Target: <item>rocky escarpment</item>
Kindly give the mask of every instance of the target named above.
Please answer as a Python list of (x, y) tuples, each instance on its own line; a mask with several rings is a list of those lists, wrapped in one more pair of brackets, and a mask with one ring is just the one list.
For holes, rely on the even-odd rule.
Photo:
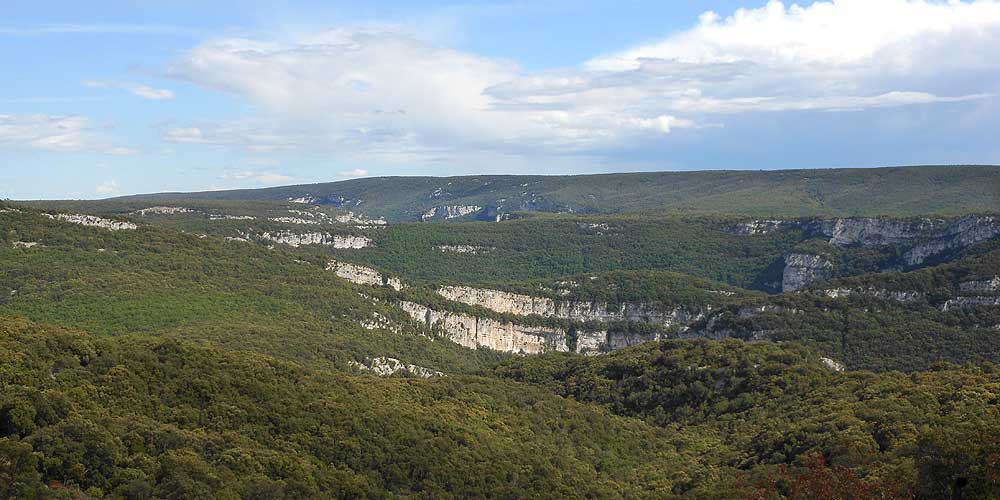
[(264, 232), (257, 235), (242, 234), (243, 238), (274, 242), (294, 247), (309, 245), (318, 245), (331, 246), (337, 249), (359, 249), (371, 246), (372, 242), (368, 237), (349, 235), (340, 235), (321, 232), (305, 233), (296, 233), (290, 231)]
[(474, 348), (484, 347), (499, 351), (524, 354), (534, 354), (555, 351), (565, 352), (570, 351), (567, 332), (561, 329), (520, 325), (487, 318), (481, 318), (464, 314), (435, 310), (419, 304), (404, 301), (399, 306), (415, 320), (424, 324), (426, 328), (438, 331), (450, 340), (465, 347)]
[(833, 266), (831, 262), (823, 257), (815, 255), (793, 253), (785, 256), (785, 265), (782, 277), (781, 288), (782, 292), (796, 291), (814, 282), (828, 279), (832, 276)]
[(877, 289), (873, 287), (863, 288), (858, 287), (854, 288), (834, 288), (820, 291), (829, 298), (841, 298), (859, 295), (873, 297), (884, 300), (890, 300), (903, 303), (914, 302), (924, 299), (925, 295), (921, 292), (913, 290), (896, 291), (892, 291), (885, 289)]
[(827, 238), (830, 244), (841, 246), (859, 245), (870, 246), (904, 243), (926, 235), (945, 224), (940, 220), (923, 219), (911, 221), (882, 218), (847, 218), (820, 221), (816, 223), (814, 231)]
[(149, 215), (174, 215), (181, 214), (196, 213), (197, 211), (193, 209), (184, 207), (158, 206), (155, 206), (133, 211), (132, 215), (146, 216)]
[(961, 292), (993, 292), (1000, 291), (1000, 276), (997, 276), (989, 280), (961, 282), (959, 286)]
[(92, 227), (96, 227), (108, 229), (113, 231), (126, 230), (135, 230), (138, 226), (132, 223), (112, 220), (90, 215), (72, 214), (58, 214), (54, 215), (48, 214), (42, 214), (51, 219)]
[(768, 220), (753, 220), (746, 222), (738, 223), (728, 229), (730, 233), (743, 236), (761, 235), (771, 233), (783, 228), (797, 225), (798, 221), (786, 220), (770, 219)]
[(614, 307), (602, 302), (587, 301), (555, 300), (548, 298), (525, 295), (502, 291), (462, 286), (444, 286), (437, 290), (440, 295), (450, 300), (481, 307), (503, 314), (511, 314), (523, 316), (533, 315), (584, 322), (591, 321), (607, 322), (612, 321), (635, 321), (669, 327), (678, 326), (682, 327), (704, 316), (702, 311), (680, 308), (666, 309), (653, 304), (627, 302)]
[(425, 379), (444, 376), (443, 372), (412, 364), (406, 364), (395, 358), (387, 357), (377, 357), (368, 359), (363, 362), (349, 361), (349, 365), (363, 371), (368, 371), (382, 377), (399, 376)]
[(327, 270), (334, 271), (337, 276), (357, 284), (372, 286), (387, 286), (399, 291), (404, 287), (403, 283), (398, 278), (388, 277), (374, 269), (367, 267), (334, 260), (330, 260), (327, 266)]
[(972, 245), (1000, 236), (1000, 223), (993, 216), (966, 216), (948, 226), (947, 230), (940, 236), (929, 242), (916, 246), (904, 254), (903, 259), (907, 265), (914, 266), (922, 264), (931, 257), (950, 252), (963, 249)]
[(449, 220), (469, 216), (477, 213), (483, 210), (483, 207), (475, 205), (446, 205), (433, 207), (420, 216), (422, 221), (428, 221), (438, 219)]

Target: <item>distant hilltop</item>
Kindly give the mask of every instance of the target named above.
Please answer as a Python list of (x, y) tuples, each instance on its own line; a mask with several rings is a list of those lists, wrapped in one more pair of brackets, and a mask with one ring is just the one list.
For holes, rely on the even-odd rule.
[(517, 212), (604, 214), (659, 212), (741, 214), (756, 216), (874, 216), (959, 215), (1000, 211), (1000, 166), (910, 166), (904, 167), (751, 171), (741, 170), (629, 173), (561, 176), (513, 175), (486, 175), (447, 177), (377, 177), (326, 183), (269, 188), (189, 193), (163, 193), (117, 198), (113, 201), (196, 200), (258, 201), (332, 205), (372, 217), (383, 217), (391, 221), (466, 220), (500, 220)]

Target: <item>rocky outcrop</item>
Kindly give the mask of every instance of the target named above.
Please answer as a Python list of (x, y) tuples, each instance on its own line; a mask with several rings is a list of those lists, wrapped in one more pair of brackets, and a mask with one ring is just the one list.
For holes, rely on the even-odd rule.
[(403, 283), (397, 278), (387, 277), (376, 270), (368, 267), (332, 260), (329, 261), (326, 269), (335, 272), (337, 276), (357, 284), (372, 286), (388, 286), (398, 291), (404, 287)]
[(471, 348), (485, 347), (496, 351), (524, 354), (534, 354), (555, 351), (569, 351), (567, 332), (561, 329), (529, 326), (444, 311), (437, 311), (422, 305), (405, 301), (399, 306), (415, 320), (422, 323), (429, 329), (441, 332), (443, 336), (460, 345)]
[(982, 306), (1000, 306), (1000, 296), (968, 296), (966, 297), (958, 297), (950, 299), (940, 306), (940, 309), (945, 312), (955, 309), (964, 309)]
[(438, 206), (431, 209), (421, 215), (421, 220), (426, 221), (436, 219), (442, 219), (446, 220), (464, 217), (474, 214), (481, 211), (483, 207), (475, 205), (449, 205), (445, 206)]
[(794, 253), (785, 256), (785, 265), (782, 277), (782, 292), (796, 291), (814, 282), (828, 279), (832, 276), (833, 266), (831, 262), (822, 256)]
[(1000, 236), (1000, 223), (993, 216), (966, 216), (949, 225), (944, 234), (926, 243), (916, 246), (904, 254), (903, 259), (907, 265), (914, 266), (922, 264), (930, 258), (942, 254), (963, 249), (972, 245)]
[(782, 228), (795, 225), (797, 221), (779, 220), (773, 220), (754, 220), (736, 224), (729, 229), (728, 232), (742, 236), (747, 236), (769, 234)]
[(25, 249), (29, 249), (38, 246), (39, 244), (38, 242), (34, 242), (15, 241), (13, 244), (13, 248)]
[(155, 206), (134, 211), (130, 214), (143, 216), (150, 215), (172, 215), (192, 213), (196, 213), (197, 211), (189, 208), (183, 207)]
[(254, 220), (257, 218), (253, 216), (230, 215), (226, 214), (209, 214), (208, 216), (209, 220)]
[(58, 214), (54, 215), (48, 214), (42, 214), (51, 219), (92, 227), (96, 227), (108, 229), (113, 231), (126, 230), (135, 230), (138, 226), (132, 223), (112, 220), (90, 215), (72, 214)]
[(362, 236), (346, 235), (332, 235), (328, 233), (319, 232), (307, 233), (294, 233), (290, 231), (279, 231), (273, 233), (267, 231), (256, 236), (256, 239), (274, 242), (294, 247), (309, 245), (318, 245), (331, 246), (338, 249), (358, 249), (367, 247), (371, 245), (372, 241), (368, 238)]
[(991, 292), (1000, 291), (1000, 276), (997, 276), (992, 279), (981, 281), (972, 281), (960, 283), (959, 287), (961, 292)]
[(485, 253), (493, 250), (493, 248), (487, 247), (467, 245), (440, 245), (435, 247), (439, 251), (443, 253), (466, 254), (473, 254), (473, 255)]
[(924, 299), (924, 294), (918, 291), (911, 290), (907, 291), (892, 291), (870, 287), (868, 288), (837, 288), (822, 290), (823, 294), (830, 298), (841, 298), (858, 295), (868, 296), (878, 298), (884, 300), (888, 300), (905, 303), (918, 301)]
[(304, 225), (315, 224), (319, 224), (323, 221), (318, 220), (298, 218), (299, 217), (292, 217), (285, 216), (281, 217), (277, 217), (269, 218), (270, 221), (289, 224), (299, 224)]
[(829, 244), (844, 246), (856, 245), (869, 246), (904, 243), (927, 234), (927, 232), (936, 228), (942, 222), (925, 219), (914, 221), (908, 221), (883, 218), (846, 218), (820, 221), (817, 225), (817, 231), (824, 236), (829, 238)]
[(666, 309), (648, 303), (624, 303), (616, 307), (612, 307), (604, 303), (588, 301), (555, 300), (548, 298), (525, 295), (502, 291), (462, 286), (444, 286), (437, 290), (440, 295), (450, 300), (481, 307), (500, 313), (524, 316), (534, 315), (585, 322), (590, 321), (634, 321), (655, 324), (667, 327), (678, 325), (685, 326), (703, 316), (702, 311), (689, 311), (682, 308)]
[(375, 358), (367, 359), (363, 362), (349, 361), (348, 364), (360, 370), (371, 372), (378, 376), (383, 377), (400, 376), (425, 379), (444, 376), (443, 372), (412, 364), (406, 364), (395, 358), (387, 357), (377, 357)]
[(832, 370), (837, 372), (841, 372), (845, 371), (845, 366), (841, 363), (834, 360), (830, 358), (825, 357), (821, 357), (820, 361), (823, 365)]

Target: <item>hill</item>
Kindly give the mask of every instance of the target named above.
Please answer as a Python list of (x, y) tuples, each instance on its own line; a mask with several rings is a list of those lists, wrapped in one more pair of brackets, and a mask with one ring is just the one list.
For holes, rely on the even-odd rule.
[(1000, 210), (1000, 166), (928, 166), (855, 169), (813, 169), (807, 170), (662, 172), (563, 176), (488, 175), (456, 177), (389, 177), (357, 179), (338, 182), (262, 189), (187, 193), (164, 193), (117, 198), (114, 202), (157, 202), (187, 200), (265, 201), (331, 205), (394, 221), (471, 219), (496, 220), (524, 211), (606, 214), (641, 212), (727, 213), (760, 216), (872, 216), (959, 215)]

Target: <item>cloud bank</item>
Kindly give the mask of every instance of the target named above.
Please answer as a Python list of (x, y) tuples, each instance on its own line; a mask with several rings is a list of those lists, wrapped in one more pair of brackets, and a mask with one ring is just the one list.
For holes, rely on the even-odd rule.
[(710, 133), (738, 115), (865, 110), (967, 104), (992, 100), (1000, 80), (1000, 1), (836, 0), (802, 6), (773, 1), (758, 9), (741, 9), (726, 17), (707, 11), (692, 28), (653, 42), (595, 57), (577, 67), (530, 73), (514, 62), (441, 47), (392, 28), (352, 27), (274, 38), (219, 38), (198, 45), (171, 64), (167, 73), (172, 77), (244, 98), (265, 112), (264, 116), (231, 122), (183, 125), (162, 131), (163, 140), (176, 143), (213, 145), (261, 152), (304, 149), (331, 152), (351, 160), (382, 159), (403, 162), (453, 157), (474, 151), (505, 155), (585, 154), (636, 148), (661, 143), (673, 135)]

